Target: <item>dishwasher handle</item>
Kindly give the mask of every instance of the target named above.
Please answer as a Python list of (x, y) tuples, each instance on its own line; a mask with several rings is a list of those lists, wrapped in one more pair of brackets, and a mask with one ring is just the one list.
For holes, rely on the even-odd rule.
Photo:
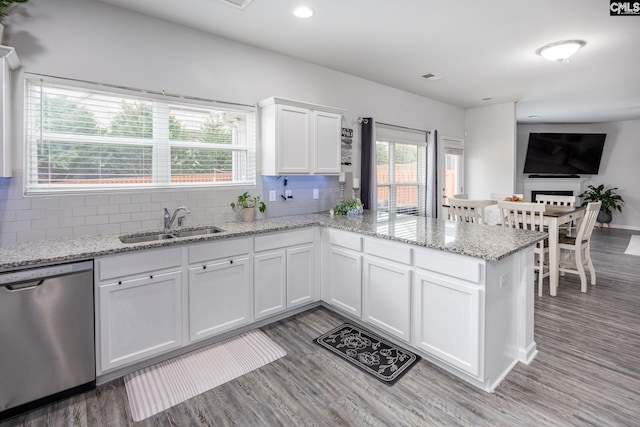
[(7, 285), (4, 287), (10, 292), (15, 292), (24, 291), (36, 288), (44, 283), (44, 279), (41, 279), (43, 280), (27, 282), (19, 284), (15, 284)]

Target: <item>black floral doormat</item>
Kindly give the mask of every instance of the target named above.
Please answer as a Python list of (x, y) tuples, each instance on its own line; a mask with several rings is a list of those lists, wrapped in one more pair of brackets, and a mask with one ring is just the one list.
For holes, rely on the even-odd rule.
[(386, 384), (391, 386), (415, 364), (421, 357), (387, 341), (370, 332), (348, 323), (346, 323), (322, 335), (314, 340), (318, 344), (343, 358), (360, 369)]

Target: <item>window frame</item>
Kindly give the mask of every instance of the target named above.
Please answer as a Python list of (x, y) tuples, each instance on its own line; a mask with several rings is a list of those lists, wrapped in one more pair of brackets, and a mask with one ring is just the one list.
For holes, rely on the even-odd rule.
[[(399, 128), (389, 127), (376, 123), (375, 151), (373, 152), (377, 153), (379, 143), (387, 143), (389, 147), (388, 157), (389, 159), (389, 182), (379, 183), (377, 175), (377, 154), (374, 160), (373, 187), (373, 205), (377, 211), (386, 212), (390, 214), (399, 213), (405, 213), (417, 216), (426, 216), (427, 171), (428, 167), (426, 156), (427, 152), (426, 132), (419, 132), (411, 130), (403, 130)], [(407, 181), (397, 182), (395, 175), (395, 163), (396, 152), (395, 148), (397, 144), (406, 145), (412, 145), (418, 147), (416, 167), (416, 181)], [(397, 200), (398, 188), (406, 186), (416, 186), (416, 196), (417, 204), (415, 213), (409, 212), (398, 212)], [(382, 187), (387, 187), (389, 192), (389, 205), (385, 210), (378, 208), (378, 189)], [(425, 138), (424, 142), (418, 138)], [(423, 170), (419, 170), (422, 164)], [(423, 182), (419, 182), (422, 176)]]
[[(112, 192), (164, 189), (172, 190), (190, 188), (237, 188), (255, 187), (257, 179), (257, 109), (255, 105), (238, 104), (155, 92), (96, 83), (27, 73), (24, 79), (24, 182), (25, 194), (41, 195), (67, 193)], [(148, 105), (152, 112), (152, 127), (151, 138), (139, 138), (128, 136), (86, 135), (75, 133), (45, 132), (42, 117), (43, 108), (42, 97), (35, 102), (29, 98), (34, 92), (44, 90), (42, 85), (91, 94), (104, 94), (109, 97), (121, 97), (123, 101), (134, 101)], [(38, 146), (42, 141), (79, 143), (143, 147), (152, 147), (150, 183), (49, 183), (39, 183)], [(241, 138), (229, 144), (196, 141), (172, 140), (169, 129), (171, 121), (169, 112), (173, 110), (199, 110), (203, 113), (220, 112), (238, 113), (243, 116)], [(210, 150), (218, 153), (231, 152), (231, 181), (220, 181), (196, 182), (195, 177), (207, 172), (186, 174), (195, 176), (193, 182), (174, 182), (172, 170), (172, 149)]]

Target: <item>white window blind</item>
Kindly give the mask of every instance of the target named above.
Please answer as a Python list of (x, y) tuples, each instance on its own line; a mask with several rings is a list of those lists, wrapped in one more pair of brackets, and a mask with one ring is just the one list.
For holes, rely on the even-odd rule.
[(26, 78), (26, 192), (32, 193), (92, 190), (114, 190), (126, 188), (160, 188), (205, 186), (255, 185), (255, 107), (230, 107), (212, 102), (182, 100), (176, 97), (149, 94), (130, 90), (106, 89), (98, 85), (82, 84), (74, 85), (66, 81)]

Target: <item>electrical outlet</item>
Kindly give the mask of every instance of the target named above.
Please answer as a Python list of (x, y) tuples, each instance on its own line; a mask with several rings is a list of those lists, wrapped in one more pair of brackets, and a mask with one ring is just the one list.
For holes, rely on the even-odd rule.
[(313, 189), (313, 199), (317, 200), (318, 198), (319, 200), (319, 189)]
[(286, 198), (292, 198), (292, 190), (286, 190), (285, 193)]
[(276, 199), (276, 190), (270, 190), (269, 193), (269, 200), (270, 202), (274, 202)]

